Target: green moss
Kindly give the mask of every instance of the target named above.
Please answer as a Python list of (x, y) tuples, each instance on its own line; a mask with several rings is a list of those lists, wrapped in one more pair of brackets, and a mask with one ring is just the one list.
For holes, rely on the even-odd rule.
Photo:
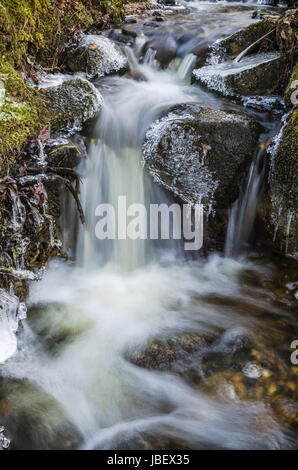
[(56, 50), (60, 39), (72, 35), (74, 29), (86, 29), (94, 23), (98, 22), (102, 15), (109, 14), (111, 21), (116, 22), (122, 19), (125, 13), (124, 6), (129, 0), (71, 0), (64, 6), (58, 6), (49, 0), (0, 0), (0, 56), (6, 55), (9, 61), (16, 66), (20, 66), (24, 58), (29, 55), (40, 60), (46, 60), (52, 57)]
[(220, 47), (224, 49), (226, 54), (234, 58), (247, 47), (253, 43), (258, 39), (273, 29), (275, 25), (273, 21), (266, 19), (255, 22), (241, 30), (229, 37), (220, 42)]
[(45, 108), (44, 102), (37, 91), (26, 84), (21, 75), (14, 69), (12, 65), (0, 60), (0, 78), (3, 83), (6, 90), (4, 102), (0, 108), (0, 173), (5, 173), (9, 172), (14, 159), (21, 149), (27, 138), (35, 134), (51, 117)]

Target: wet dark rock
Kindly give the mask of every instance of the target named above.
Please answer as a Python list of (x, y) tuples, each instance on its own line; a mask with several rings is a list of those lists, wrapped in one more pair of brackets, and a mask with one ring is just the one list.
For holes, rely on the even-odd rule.
[(69, 53), (67, 64), (69, 68), (72, 72), (85, 72), (89, 78), (99, 77), (122, 71), (126, 69), (128, 64), (126, 58), (117, 45), (107, 38), (103, 36), (91, 35), (85, 35), (82, 39), (78, 47)]
[(156, 180), (186, 202), (195, 203), (201, 202), (208, 207), (227, 208), (237, 198), (240, 184), (249, 164), (252, 158), (259, 134), (259, 126), (249, 117), (245, 113), (231, 112), (209, 109), (203, 109), (194, 104), (186, 104), (173, 107), (165, 116), (153, 123), (147, 132), (143, 148), (144, 161), (150, 172)]
[(279, 251), (297, 256), (298, 254), (298, 219), (297, 215), (298, 199), (298, 110), (297, 108), (291, 112), (285, 126), (273, 145), (269, 159), (269, 171), (267, 188), (265, 192), (264, 201), (260, 211), (260, 215), (265, 227), (270, 243)]
[(133, 36), (129, 36), (128, 34), (123, 34), (123, 31), (120, 29), (111, 29), (108, 34), (108, 38), (112, 39), (114, 41), (120, 45), (122, 45), (124, 44), (129, 46), (133, 44), (135, 39)]
[(158, 0), (158, 3), (162, 5), (164, 5), (175, 6), (176, 4), (176, 0)]
[(135, 39), (138, 35), (138, 32), (131, 28), (127, 27), (123, 27), (122, 29), (122, 33), (125, 35), (130, 36), (130, 37)]
[(213, 90), (227, 96), (237, 96), (242, 95), (246, 96), (255, 95), (268, 95), (273, 94), (279, 91), (284, 73), (284, 68), (286, 64), (286, 58), (277, 52), (261, 53), (243, 58), (240, 62), (228, 61), (213, 65), (206, 66), (193, 70), (193, 75), (195, 80)]
[(87, 158), (87, 150), (83, 138), (78, 136), (71, 139), (59, 138), (55, 140), (50, 139), (47, 143), (45, 147), (45, 151), (47, 155), (47, 161), (48, 165), (52, 167), (75, 168), (83, 159)]
[(126, 17), (124, 22), (127, 24), (136, 24), (137, 22), (136, 18), (130, 17)]
[(60, 85), (53, 87), (42, 89), (41, 91), (47, 103), (49, 109), (54, 115), (52, 126), (54, 130), (59, 130), (63, 129), (67, 131), (81, 130), (84, 122), (95, 117), (100, 110), (102, 105), (102, 98), (100, 94), (92, 84), (87, 80), (79, 78), (76, 78), (65, 81)]
[(155, 57), (163, 68), (167, 67), (172, 60), (176, 57), (177, 49), (177, 44), (174, 37), (170, 35), (160, 35), (162, 36), (157, 36), (146, 42), (141, 53), (145, 54), (149, 49), (156, 51), (156, 55)]

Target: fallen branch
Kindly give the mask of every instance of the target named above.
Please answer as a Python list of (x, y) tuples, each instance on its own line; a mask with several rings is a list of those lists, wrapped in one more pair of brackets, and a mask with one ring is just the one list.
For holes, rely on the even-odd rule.
[(78, 211), (79, 213), (82, 224), (84, 225), (86, 224), (86, 220), (84, 214), (78, 194), (76, 190), (75, 190), (70, 182), (66, 180), (65, 183), (67, 187), (73, 196), (76, 202)]
[(236, 63), (240, 62), (242, 58), (246, 55), (256, 46), (263, 40), (266, 38), (275, 31), (275, 28), (270, 31), (249, 46), (238, 55), (234, 60)]

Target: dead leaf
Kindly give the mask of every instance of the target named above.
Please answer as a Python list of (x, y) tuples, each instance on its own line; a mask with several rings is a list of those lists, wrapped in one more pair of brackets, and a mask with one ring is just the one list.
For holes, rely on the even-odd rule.
[(51, 128), (50, 123), (48, 123), (42, 128), (37, 137), (37, 138), (40, 142), (44, 142), (51, 138)]

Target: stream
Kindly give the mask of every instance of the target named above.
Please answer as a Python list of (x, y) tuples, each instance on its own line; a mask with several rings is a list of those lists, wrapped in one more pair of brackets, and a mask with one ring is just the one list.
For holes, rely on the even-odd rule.
[[(65, 204), (63, 240), (76, 254), (75, 261), (52, 260), (41, 282), (31, 282), (28, 302), (28, 317), (18, 335), (18, 353), (0, 367), (0, 423), (11, 440), (11, 449), (297, 449), (297, 368), (290, 363), (291, 343), (298, 325), (295, 311), (298, 295), (297, 260), (272, 254), (250, 243), (263, 176), (258, 154), (252, 164), (246, 185), (231, 211), (225, 253), (216, 253), (191, 259), (184, 254), (183, 244), (176, 240), (98, 240), (95, 235), (97, 206), (103, 202), (117, 206), (118, 196), (126, 196), (127, 204), (173, 203), (172, 196), (153, 180), (142, 164), (142, 145), (146, 129), (165, 110), (178, 103), (194, 102), (225, 110), (244, 107), (190, 82), (194, 61), (189, 53), (194, 44), (189, 29), (203, 27), (206, 46), (250, 23), (254, 5), (187, 1), (188, 13), (181, 8), (170, 8), (164, 28), (168, 31), (187, 33), (181, 48), (181, 57), (162, 70), (150, 51), (140, 60), (141, 41), (125, 49), (132, 71), (145, 78), (139, 81), (126, 75), (105, 77), (93, 81), (104, 97), (104, 105), (97, 121), (88, 135), (90, 141), (88, 161), (79, 166), (82, 181), (80, 197), (87, 222), (87, 229), (79, 224), (73, 204)], [(179, 343), (181, 337), (200, 346), (186, 348), (169, 367), (142, 367), (140, 360), (146, 348), (167, 348), (172, 338)], [(245, 109), (265, 126), (267, 136), (276, 135), (281, 125), (270, 113)], [(150, 34), (150, 27), (138, 22), (136, 27)]]

